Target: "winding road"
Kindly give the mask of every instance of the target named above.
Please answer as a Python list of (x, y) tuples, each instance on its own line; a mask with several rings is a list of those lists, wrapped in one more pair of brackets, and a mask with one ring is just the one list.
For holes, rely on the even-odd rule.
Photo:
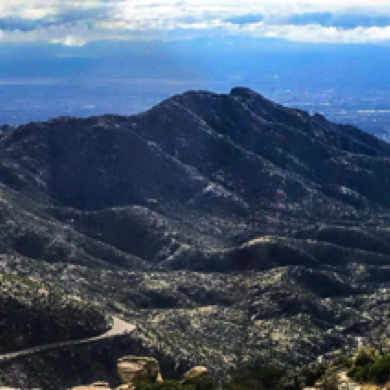
[(133, 332), (137, 327), (124, 321), (117, 317), (113, 317), (113, 324), (110, 330), (105, 333), (101, 335), (86, 339), (78, 340), (74, 340), (55, 343), (38, 346), (27, 349), (1, 355), (0, 356), (0, 362), (10, 360), (18, 357), (30, 355), (44, 351), (70, 346), (74, 346), (86, 344), (97, 341), (127, 334)]

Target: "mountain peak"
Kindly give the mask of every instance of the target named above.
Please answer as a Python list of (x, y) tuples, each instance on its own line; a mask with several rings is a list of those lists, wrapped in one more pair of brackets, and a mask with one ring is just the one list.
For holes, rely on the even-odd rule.
[(258, 93), (246, 87), (239, 86), (231, 89), (230, 94), (231, 96), (242, 97), (247, 97), (260, 96)]

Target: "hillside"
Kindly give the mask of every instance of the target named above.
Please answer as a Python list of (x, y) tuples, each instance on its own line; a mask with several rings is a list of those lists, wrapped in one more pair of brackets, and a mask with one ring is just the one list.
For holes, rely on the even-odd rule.
[(65, 341), (86, 338), (98, 335), (106, 331), (110, 325), (109, 320), (102, 311), (86, 302), (71, 296), (62, 296), (55, 288), (46, 286), (34, 278), (20, 277), (13, 274), (0, 274), (0, 314), (1, 318), (0, 329), (0, 356), (9, 352), (15, 352), (38, 346)]
[[(66, 117), (14, 127), (5, 127), (0, 136), (0, 220), (1, 272), (35, 279), (55, 288), (58, 293), (74, 296), (142, 327), (145, 344), (155, 351), (189, 365), (207, 365), (213, 373), (232, 369), (241, 358), (247, 362), (261, 358), (282, 361), (287, 365), (310, 363), (319, 356), (340, 348), (355, 348), (359, 339), (375, 339), (379, 343), (390, 336), (387, 324), (389, 313), (390, 277), (390, 145), (354, 127), (334, 124), (322, 116), (280, 106), (246, 88), (235, 88), (228, 95), (198, 91), (175, 96), (144, 113), (130, 117), (108, 116), (79, 119)], [(0, 350), (12, 350), (13, 346), (0, 342)]]

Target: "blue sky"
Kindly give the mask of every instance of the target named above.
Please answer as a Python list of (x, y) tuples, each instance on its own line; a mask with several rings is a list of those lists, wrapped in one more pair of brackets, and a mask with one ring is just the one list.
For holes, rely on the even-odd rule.
[(168, 40), (203, 37), (219, 37), (229, 35), (268, 38), (279, 38), (302, 42), (329, 43), (369, 43), (390, 44), (390, 0), (307, 0), (303, 1), (293, 0), (81, 0), (0, 0), (0, 41), (5, 42), (33, 42), (40, 41), (71, 46), (80, 46), (92, 41), (97, 41), (105, 39), (132, 40), (157, 39)]

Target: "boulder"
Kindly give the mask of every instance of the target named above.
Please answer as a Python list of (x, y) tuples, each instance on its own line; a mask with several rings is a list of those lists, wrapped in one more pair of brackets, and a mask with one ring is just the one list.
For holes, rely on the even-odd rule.
[(197, 366), (195, 367), (194, 367), (184, 374), (183, 379), (183, 380), (187, 380), (199, 377), (208, 374), (208, 369), (205, 367), (201, 366)]
[(118, 360), (117, 368), (118, 370), (118, 374), (123, 384), (133, 384), (135, 381), (142, 380), (161, 383), (162, 382), (162, 378), (159, 365), (156, 359), (152, 358), (142, 357), (133, 357), (124, 357)]

